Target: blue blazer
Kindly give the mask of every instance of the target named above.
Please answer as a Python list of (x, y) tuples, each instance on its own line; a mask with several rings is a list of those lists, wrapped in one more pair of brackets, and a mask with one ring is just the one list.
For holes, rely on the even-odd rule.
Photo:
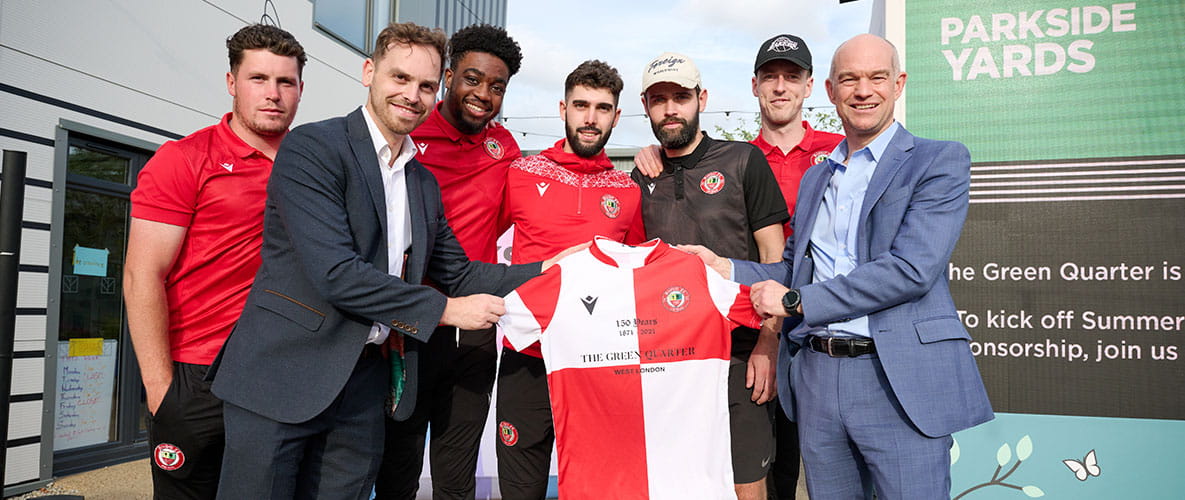
[[(819, 283), (812, 283), (813, 263), (809, 254), (809, 240), (833, 167), (831, 162), (821, 162), (807, 171), (801, 181), (792, 234), (788, 239), (783, 262), (765, 265), (734, 260), (734, 279), (745, 284), (771, 279), (800, 290), (804, 317), (783, 336), (778, 355), (779, 394), (790, 395), (789, 370), (792, 358), (803, 342), (807, 325), (823, 325), (867, 314), (878, 355), (893, 391), (914, 426), (930, 438), (947, 435), (992, 419), (993, 412), (969, 346), (970, 337), (958, 317), (949, 289), (947, 267), (967, 214), (971, 157), (963, 144), (917, 138), (901, 127), (890, 141), (871, 178), (859, 217), (857, 267), (849, 274)], [(793, 414), (793, 396), (780, 398), (788, 416)]]
[(405, 169), (412, 238), (403, 279), (388, 274), (386, 205), (380, 168), (364, 117), (360, 108), (346, 116), (300, 126), (290, 132), (278, 152), (268, 186), (263, 231), (262, 262), (242, 315), (211, 370), (216, 397), (282, 423), (302, 423), (323, 412), (343, 389), (359, 357), (373, 323), (380, 322), (406, 337), (406, 385), (395, 419), (407, 419), (415, 405), (420, 369), (418, 352), (428, 340), (444, 311), (446, 296), (421, 282), (428, 277), (452, 297), (485, 292), (502, 295), (539, 273), (539, 263), (511, 267), (469, 261), (445, 219), (438, 185), (431, 173), (413, 159)]

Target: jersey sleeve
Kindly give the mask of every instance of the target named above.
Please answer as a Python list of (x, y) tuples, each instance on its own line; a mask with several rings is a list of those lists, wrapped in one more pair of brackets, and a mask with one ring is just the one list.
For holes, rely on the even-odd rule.
[(557, 264), (543, 274), (530, 280), (517, 288), (505, 298), (506, 313), (499, 319), (499, 324), (506, 339), (516, 351), (522, 351), (541, 339), (555, 313), (561, 281), (561, 268)]
[(713, 270), (705, 266), (705, 271), (709, 292), (716, 307), (720, 314), (725, 317), (736, 326), (744, 326), (755, 329), (760, 328), (762, 320), (755, 310), (750, 299), (750, 287), (722, 278)]
[(742, 182), (744, 187), (747, 216), (750, 227), (753, 231), (775, 224), (782, 224), (790, 219), (786, 203), (779, 186), (766, 158), (756, 146), (752, 146)]
[(198, 170), (196, 166), (191, 164), (180, 146), (173, 141), (163, 145), (147, 163), (137, 177), (137, 185), (131, 195), (132, 208), (131, 213), (132, 217), (184, 227), (189, 227), (196, 207), (199, 187)]

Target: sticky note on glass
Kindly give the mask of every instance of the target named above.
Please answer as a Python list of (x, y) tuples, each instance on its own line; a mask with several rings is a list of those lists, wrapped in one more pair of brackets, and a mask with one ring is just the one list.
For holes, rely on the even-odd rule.
[(79, 275), (96, 276), (103, 277), (107, 275), (107, 267), (109, 250), (105, 249), (89, 248), (75, 245), (73, 249), (73, 273)]
[(68, 356), (74, 357), (77, 356), (97, 356), (103, 354), (103, 338), (73, 338), (69, 339)]

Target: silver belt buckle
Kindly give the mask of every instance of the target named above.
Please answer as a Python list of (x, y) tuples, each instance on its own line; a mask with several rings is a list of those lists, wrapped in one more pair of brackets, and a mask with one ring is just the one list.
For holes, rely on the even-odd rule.
[(833, 350), (833, 346), (835, 338), (833, 337), (827, 337), (825, 340), (826, 349), (826, 353), (831, 357), (835, 357)]

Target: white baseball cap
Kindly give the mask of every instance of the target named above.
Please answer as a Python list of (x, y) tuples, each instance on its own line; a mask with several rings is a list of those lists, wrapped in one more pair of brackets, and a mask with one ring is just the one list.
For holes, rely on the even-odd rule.
[(653, 60), (644, 68), (642, 80), (642, 93), (655, 84), (663, 82), (670, 82), (688, 89), (693, 89), (701, 86), (700, 72), (689, 57), (674, 52), (665, 52)]

